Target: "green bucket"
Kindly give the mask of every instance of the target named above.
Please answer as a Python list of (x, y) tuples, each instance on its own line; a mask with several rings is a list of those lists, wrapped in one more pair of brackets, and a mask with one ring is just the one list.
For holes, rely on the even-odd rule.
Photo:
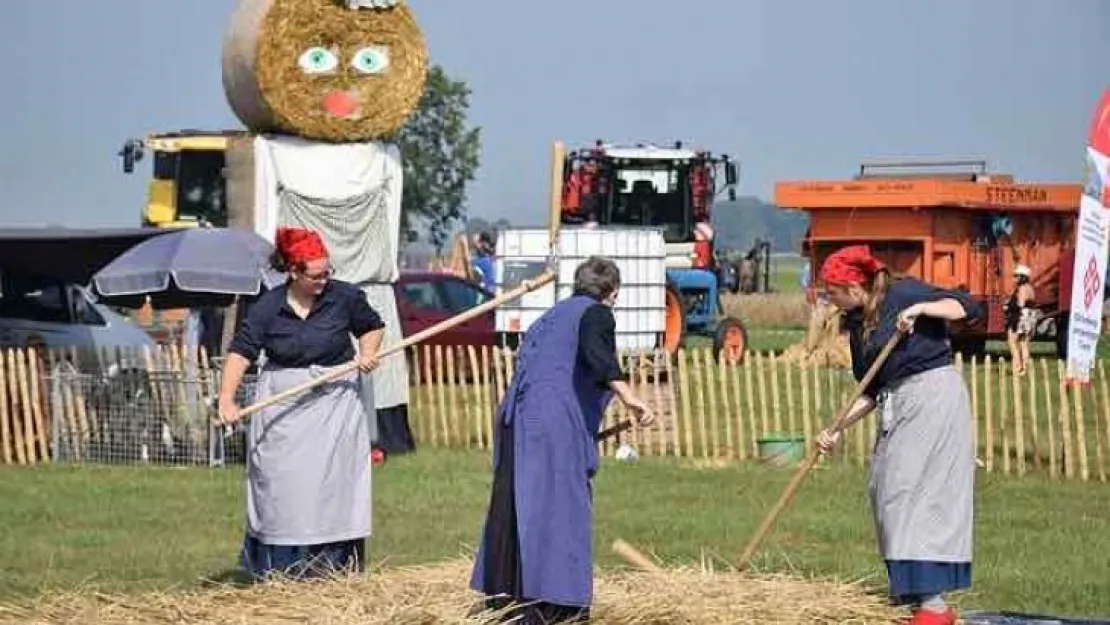
[(760, 457), (763, 462), (778, 467), (788, 467), (797, 466), (805, 457), (805, 437), (800, 434), (773, 434), (762, 437), (757, 440)]

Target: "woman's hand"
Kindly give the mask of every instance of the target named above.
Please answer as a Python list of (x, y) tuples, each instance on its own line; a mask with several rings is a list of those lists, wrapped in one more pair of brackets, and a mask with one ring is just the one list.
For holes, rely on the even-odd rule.
[(638, 424), (642, 426), (650, 425), (654, 420), (654, 415), (649, 406), (639, 398), (634, 396), (622, 397), (622, 402), (636, 415)]
[(218, 413), (221, 421), (225, 424), (230, 424), (239, 421), (241, 410), (239, 406), (235, 403), (234, 399), (227, 397), (221, 397), (218, 402)]
[(364, 373), (368, 373), (377, 368), (379, 364), (379, 360), (377, 352), (371, 352), (367, 351), (360, 354), (358, 358), (358, 368)]
[(913, 333), (915, 323), (918, 317), (924, 312), (924, 305), (919, 303), (910, 306), (905, 309), (898, 315), (897, 322), (897, 329), (902, 332), (909, 334)]
[(817, 436), (816, 443), (821, 454), (828, 454), (839, 442), (841, 438), (841, 431), (831, 432), (828, 430), (824, 430)]

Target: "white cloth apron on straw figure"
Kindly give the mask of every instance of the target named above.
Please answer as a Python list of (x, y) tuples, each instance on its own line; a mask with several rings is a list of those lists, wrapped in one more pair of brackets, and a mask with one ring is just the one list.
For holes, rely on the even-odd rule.
[[(258, 233), (271, 240), (278, 225), (310, 228), (319, 232), (332, 252), (336, 278), (359, 286), (387, 326), (382, 346), (397, 345), (402, 339), (401, 325), (392, 284), (399, 276), (400, 221), (403, 174), (397, 146), (376, 142), (327, 144), (289, 136), (268, 136), (255, 139), (256, 182), (255, 222)], [(372, 403), (370, 436), (388, 453), (412, 452), (416, 447), (408, 424), (407, 409), (409, 389), (407, 358), (400, 354), (383, 359), (365, 387), (364, 400)]]
[[(974, 455), (970, 401), (966, 383), (954, 367), (945, 324), (940, 320), (919, 316), (914, 332), (904, 337), (883, 366), (866, 392), (876, 400), (880, 424), (869, 473), (869, 488), (880, 552), (885, 559), (891, 596), (895, 603), (904, 604), (970, 586), (973, 526)], [(899, 313), (914, 304), (948, 298), (959, 300), (971, 318), (981, 314), (981, 307), (961, 291), (936, 288), (908, 277), (891, 283), (883, 300), (878, 325), (864, 346), (861, 313), (857, 310), (846, 315), (855, 379), (860, 380), (893, 334)]]

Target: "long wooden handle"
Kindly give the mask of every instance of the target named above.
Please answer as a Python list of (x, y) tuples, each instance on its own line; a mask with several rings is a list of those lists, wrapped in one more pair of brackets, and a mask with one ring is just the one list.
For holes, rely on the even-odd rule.
[(642, 570), (656, 572), (662, 570), (657, 564), (628, 543), (621, 539), (616, 539), (611, 547), (612, 551), (630, 564)]
[[(820, 456), (820, 452), (816, 451), (809, 455), (795, 473), (777, 502), (764, 519), (746, 546), (737, 564), (738, 570), (746, 570), (756, 550), (794, 496), (803, 480), (809, 472), (816, 464)], [(834, 420), (829, 429), (834, 432), (841, 431), (852, 407), (861, 396), (877, 374), (882, 365), (904, 335), (903, 331), (896, 331), (886, 344), (863, 378), (857, 385), (853, 395)]]
[(634, 423), (632, 420), (625, 420), (601, 431), (595, 435), (595, 440), (601, 441), (614, 436), (633, 427)]
[[(404, 351), (405, 349), (488, 312), (493, 309), (552, 282), (557, 277), (553, 271), (548, 270), (533, 280), (525, 280), (517, 288), (501, 294), (489, 301), (425, 329), (379, 352), (379, 358), (383, 359), (388, 356)], [(326, 374), (285, 390), (253, 404), (240, 411), (237, 420), (277, 403), (298, 395), (319, 385), (346, 375), (358, 368), (357, 360), (333, 369)], [(234, 422), (223, 421), (224, 425)]]

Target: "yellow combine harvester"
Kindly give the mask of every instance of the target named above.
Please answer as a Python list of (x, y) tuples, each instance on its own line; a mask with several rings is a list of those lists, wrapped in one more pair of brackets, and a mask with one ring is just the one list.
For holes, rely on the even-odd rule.
[(227, 152), (234, 139), (249, 139), (251, 135), (245, 131), (213, 131), (184, 130), (177, 132), (150, 135), (144, 139), (127, 140), (118, 154), (123, 162), (123, 171), (128, 174), (134, 172), (136, 163), (142, 161), (148, 152), (152, 154), (153, 170), (147, 193), (147, 202), (142, 215), (142, 222), (145, 227), (174, 228), (208, 225), (223, 227), (228, 225), (229, 217), (227, 194)]

